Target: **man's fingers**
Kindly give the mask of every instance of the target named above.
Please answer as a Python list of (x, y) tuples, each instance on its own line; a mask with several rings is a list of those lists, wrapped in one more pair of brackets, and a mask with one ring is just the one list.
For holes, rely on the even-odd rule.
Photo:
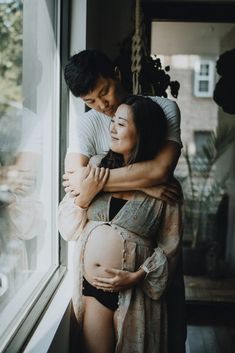
[(69, 187), (70, 185), (69, 181), (65, 181), (62, 183), (63, 187)]
[(98, 167), (95, 168), (94, 177), (96, 181), (99, 181), (100, 179), (100, 168)]
[(101, 182), (101, 179), (102, 181), (105, 175), (105, 171), (106, 171), (104, 167), (103, 167), (101, 168), (100, 169), (99, 179)]
[(163, 201), (168, 202), (166, 203), (174, 204), (179, 201), (179, 199), (178, 201), (179, 197), (172, 193), (166, 191), (162, 196), (163, 197), (161, 197)]
[(78, 192), (74, 190), (70, 192), (72, 196), (78, 196), (79, 194), (79, 192)]
[(105, 174), (103, 180), (104, 183), (106, 183), (108, 179), (109, 175), (109, 171), (110, 173), (109, 168), (106, 168), (105, 170)]

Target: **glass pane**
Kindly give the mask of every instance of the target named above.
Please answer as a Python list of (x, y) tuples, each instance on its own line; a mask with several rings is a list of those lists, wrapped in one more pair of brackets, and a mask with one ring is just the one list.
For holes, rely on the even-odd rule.
[(208, 92), (209, 84), (209, 82), (207, 81), (201, 81), (200, 79), (199, 84), (199, 91), (202, 92)]
[(203, 75), (208, 76), (209, 74), (209, 64), (201, 64), (200, 67), (200, 71), (199, 75), (202, 75), (205, 76)]
[[(213, 93), (222, 73), (224, 74), (233, 68), (233, 61), (229, 62), (222, 54), (234, 50), (235, 27), (233, 23), (159, 22), (152, 22), (152, 45), (151, 52), (160, 58), (163, 67), (169, 66), (171, 81), (177, 80), (180, 84), (179, 94), (176, 100), (181, 112), (181, 135), (184, 148), (183, 149), (175, 173), (182, 183), (184, 194), (185, 211), (183, 243), (183, 257), (187, 299), (192, 300), (225, 301), (235, 301), (235, 268), (234, 215), (235, 211), (234, 194), (235, 187), (234, 168), (235, 161), (234, 156), (235, 126), (234, 113), (225, 104), (231, 100), (228, 93), (233, 88), (219, 86), (220, 90), (217, 104), (213, 97)], [(209, 81), (204, 77), (195, 83), (201, 94), (194, 95), (194, 70), (200, 62), (200, 75), (208, 75)], [(211, 73), (219, 69), (215, 82), (213, 82)], [(215, 62), (223, 56), (218, 67)], [(174, 100), (169, 91), (168, 97)], [(203, 94), (209, 90), (212, 94)]]
[(58, 59), (55, 23), (57, 15), (56, 2), (52, 1), (34, 1), (30, 0), (6, 1), (1, 0), (0, 5), (0, 49), (1, 53), (0, 64), (0, 238), (0, 338), (0, 347), (7, 338), (22, 316), (26, 314), (26, 308), (54, 271), (58, 264), (58, 245), (56, 221), (56, 210), (58, 202), (58, 178), (57, 174), (58, 166)]

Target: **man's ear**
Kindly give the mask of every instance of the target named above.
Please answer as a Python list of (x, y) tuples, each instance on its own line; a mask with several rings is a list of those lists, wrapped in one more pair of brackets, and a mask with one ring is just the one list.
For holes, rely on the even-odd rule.
[(121, 80), (122, 76), (121, 78), (121, 73), (118, 67), (116, 65), (114, 69), (115, 77), (118, 81), (122, 81)]

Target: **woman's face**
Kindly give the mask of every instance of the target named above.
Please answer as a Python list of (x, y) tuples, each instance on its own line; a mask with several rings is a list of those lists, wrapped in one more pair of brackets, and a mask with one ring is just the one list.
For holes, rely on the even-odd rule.
[(138, 140), (137, 131), (134, 123), (133, 116), (132, 108), (125, 104), (121, 104), (118, 108), (114, 116), (111, 121), (110, 129), (111, 137), (111, 150), (115, 152), (123, 155), (125, 162), (128, 161), (131, 154), (135, 148)]

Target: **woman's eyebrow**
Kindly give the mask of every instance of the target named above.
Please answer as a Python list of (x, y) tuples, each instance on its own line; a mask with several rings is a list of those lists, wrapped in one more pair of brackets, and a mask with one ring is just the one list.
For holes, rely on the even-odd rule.
[(118, 119), (123, 119), (121, 120), (129, 121), (127, 119), (122, 117), (118, 117)]

